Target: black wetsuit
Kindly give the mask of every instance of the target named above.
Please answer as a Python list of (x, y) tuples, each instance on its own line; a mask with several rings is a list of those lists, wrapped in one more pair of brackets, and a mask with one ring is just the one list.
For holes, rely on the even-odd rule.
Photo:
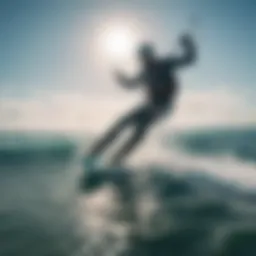
[(177, 90), (177, 82), (174, 76), (173, 72), (171, 72), (171, 63), (166, 60), (158, 60), (154, 63), (153, 63), (147, 67), (146, 74), (142, 76), (146, 87), (148, 99), (148, 103), (152, 104), (153, 106), (160, 107), (164, 107), (168, 105), (172, 101), (176, 94)]
[(183, 44), (185, 49), (185, 54), (181, 57), (177, 58), (159, 59), (155, 59), (145, 65), (142, 73), (136, 81), (144, 85), (146, 91), (147, 97), (146, 103), (132, 111), (117, 121), (114, 125), (96, 144), (90, 152), (89, 156), (93, 156), (102, 153), (111, 142), (127, 127), (132, 126), (135, 130), (132, 136), (116, 155), (113, 161), (115, 163), (120, 163), (135, 147), (144, 137), (149, 127), (157, 121), (165, 112), (168, 109), (172, 106), (175, 100), (178, 89), (175, 73), (178, 67), (184, 66), (190, 64), (195, 58), (195, 48), (193, 42), (187, 39), (187, 42)]
[(136, 123), (138, 133), (146, 134), (144, 133), (150, 125), (154, 123), (165, 114), (168, 110), (172, 109), (175, 102), (178, 91), (178, 82), (175, 76), (175, 67), (172, 67), (173, 63), (169, 60), (163, 59), (158, 59), (148, 65), (143, 72), (140, 77), (140, 82), (144, 85), (144, 89), (146, 92), (146, 101), (140, 106), (131, 111), (126, 117)]

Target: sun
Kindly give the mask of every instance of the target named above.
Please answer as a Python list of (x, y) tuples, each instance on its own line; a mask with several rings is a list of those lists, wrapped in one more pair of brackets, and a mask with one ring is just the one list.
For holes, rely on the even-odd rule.
[(101, 30), (98, 37), (100, 45), (100, 50), (109, 58), (119, 59), (122, 58), (126, 58), (131, 55), (132, 52), (138, 41), (139, 36), (138, 35), (134, 29), (127, 24), (115, 24), (112, 23), (105, 25)]
[(136, 35), (128, 28), (124, 26), (123, 27), (119, 27), (113, 28), (109, 30), (107, 36), (106, 34), (105, 46), (105, 50), (110, 56), (115, 57), (125, 57), (129, 55), (133, 48), (135, 44)]

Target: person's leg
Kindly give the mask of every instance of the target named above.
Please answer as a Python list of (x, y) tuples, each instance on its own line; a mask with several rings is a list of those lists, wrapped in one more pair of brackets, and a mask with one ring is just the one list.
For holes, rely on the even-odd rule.
[(120, 133), (124, 127), (125, 128), (131, 122), (132, 118), (131, 114), (128, 114), (128, 115), (118, 120), (101, 139), (95, 143), (90, 151), (86, 156), (84, 160), (84, 163), (86, 167), (86, 171), (84, 175), (81, 180), (81, 184), (80, 184), (82, 189), (94, 188), (94, 187), (99, 185), (104, 179), (105, 181), (105, 177), (101, 172), (98, 176), (96, 171), (95, 173), (95, 168), (97, 171), (98, 163), (98, 158), (99, 156)]
[(112, 161), (112, 164), (116, 165), (120, 165), (123, 161), (125, 157), (126, 157), (141, 143), (150, 127), (155, 121), (157, 116), (156, 115), (154, 111), (149, 107), (147, 107), (142, 110), (141, 110), (139, 115), (137, 115), (134, 129), (135, 129), (133, 134), (132, 135), (114, 157)]
[(96, 156), (102, 153), (112, 141), (116, 139), (116, 138), (120, 133), (123, 129), (125, 127), (129, 124), (127, 117), (123, 118), (116, 123), (103, 135), (103, 137), (98, 140), (93, 146), (88, 155), (91, 156)]
[(103, 152), (111, 143), (114, 140), (118, 137), (123, 130), (125, 128), (134, 123), (137, 119), (137, 117), (141, 111), (141, 106), (140, 108), (133, 110), (125, 116), (120, 119), (104, 134), (102, 138), (97, 141), (95, 145), (94, 144), (88, 155), (89, 157), (93, 157), (97, 156)]
[(119, 165), (122, 163), (124, 158), (130, 154), (135, 148), (135, 147), (139, 145), (139, 144), (143, 139), (146, 132), (146, 129), (138, 128), (140, 129), (136, 129), (132, 136), (124, 145), (113, 158), (112, 163), (114, 165)]

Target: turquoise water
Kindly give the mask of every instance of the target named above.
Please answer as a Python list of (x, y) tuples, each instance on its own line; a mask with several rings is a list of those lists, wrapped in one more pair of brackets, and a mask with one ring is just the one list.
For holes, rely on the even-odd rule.
[[(256, 191), (252, 188), (238, 187), (236, 183), (224, 181), (217, 177), (208, 174), (206, 169), (199, 173), (194, 167), (185, 174), (175, 172), (175, 168), (170, 162), (156, 165), (150, 165), (144, 170), (130, 170), (131, 174), (129, 196), (124, 200), (120, 187), (107, 184), (89, 194), (83, 193), (76, 187), (83, 171), (82, 158), (78, 149), (81, 144), (86, 145), (90, 138), (76, 134), (5, 132), (1, 132), (0, 137), (0, 256), (18, 256), (99, 255), (187, 255), (191, 256), (204, 255), (256, 255), (255, 243), (256, 239)], [(230, 155), (239, 165), (241, 176), (246, 168), (254, 169), (256, 160), (256, 129), (244, 129), (196, 131), (176, 134), (164, 146), (167, 154), (172, 154), (171, 147), (183, 154), (182, 162), (188, 156), (214, 159), (213, 167), (219, 156)], [(125, 219), (126, 214), (131, 212), (136, 216), (135, 220)]]

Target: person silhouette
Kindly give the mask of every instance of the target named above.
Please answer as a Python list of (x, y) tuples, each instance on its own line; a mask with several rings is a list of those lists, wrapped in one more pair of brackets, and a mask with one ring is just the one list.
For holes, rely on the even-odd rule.
[(151, 43), (146, 43), (141, 45), (138, 50), (138, 56), (142, 66), (142, 71), (136, 76), (132, 78), (127, 77), (118, 70), (115, 74), (118, 82), (126, 88), (136, 88), (139, 84), (143, 86), (146, 92), (146, 102), (141, 105), (122, 117), (108, 130), (106, 134), (95, 143), (87, 156), (90, 161), (92, 161), (105, 151), (110, 144), (116, 139), (125, 128), (130, 127), (134, 128), (133, 134), (127, 141), (113, 158), (112, 163), (115, 165), (120, 165), (127, 156), (136, 148), (146, 135), (150, 127), (158, 121), (167, 111), (173, 107), (178, 91), (178, 85), (176, 77), (176, 72), (179, 68), (193, 64), (195, 62), (197, 54), (197, 49), (192, 35), (188, 34), (181, 35), (179, 42), (183, 49), (183, 53), (179, 56), (169, 56), (165, 58), (161, 58), (156, 55), (154, 47)]

